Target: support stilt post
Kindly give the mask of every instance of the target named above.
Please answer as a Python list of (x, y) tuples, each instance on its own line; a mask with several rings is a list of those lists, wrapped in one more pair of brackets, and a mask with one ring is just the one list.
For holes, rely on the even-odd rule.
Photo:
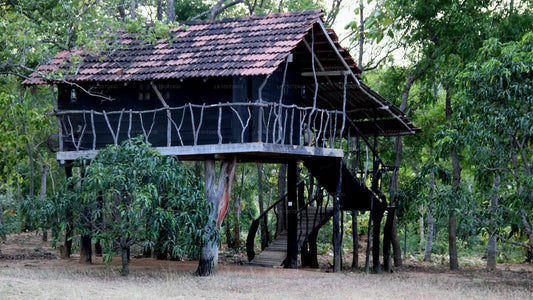
[(342, 161), (339, 160), (339, 167), (338, 182), (335, 195), (333, 205), (334, 203), (333, 210), (333, 251), (334, 257), (333, 272), (341, 272), (341, 247), (340, 224), (340, 199), (342, 188)]
[(298, 244), (297, 239), (298, 224), (297, 219), (297, 213), (298, 209), (297, 202), (297, 168), (296, 161), (291, 161), (288, 165), (287, 181), (288, 199), (287, 207), (288, 219), (287, 251), (287, 256), (284, 262), (284, 267), (296, 269), (297, 267)]

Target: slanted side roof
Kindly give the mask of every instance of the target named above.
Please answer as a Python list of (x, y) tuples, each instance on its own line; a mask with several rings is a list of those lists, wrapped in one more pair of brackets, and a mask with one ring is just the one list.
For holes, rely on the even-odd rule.
[[(320, 9), (295, 13), (281, 13), (211, 21), (185, 22), (183, 27), (173, 30), (173, 40), (164, 39), (148, 45), (141, 40), (137, 40), (135, 34), (124, 33), (119, 36), (120, 44), (128, 46), (116, 50), (101, 58), (79, 50), (75, 52), (85, 58), (74, 74), (67, 75), (65, 79), (72, 82), (101, 81), (140, 81), (199, 77), (263, 75), (273, 73), (324, 13)], [(73, 52), (64, 51), (56, 55), (53, 60), (40, 66), (38, 70), (42, 73), (70, 68), (69, 59)], [(39, 73), (33, 73), (25, 84), (45, 84)]]

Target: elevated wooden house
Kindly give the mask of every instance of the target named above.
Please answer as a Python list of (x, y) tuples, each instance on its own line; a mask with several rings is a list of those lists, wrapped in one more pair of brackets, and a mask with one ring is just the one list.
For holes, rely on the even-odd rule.
[[(150, 44), (138, 39), (136, 35), (125, 33), (119, 35), (119, 47), (112, 46), (107, 52), (97, 56), (82, 50), (61, 52), (26, 80), (25, 84), (56, 84), (58, 92), (54, 107), (58, 122), (57, 160), (65, 164), (82, 156), (92, 156), (101, 148), (141, 134), (164, 155), (174, 155), (183, 160), (229, 160), (289, 164), (287, 212), (289, 219), (286, 238), (279, 237), (285, 244), (286, 266), (295, 266), (298, 247), (310, 242), (324, 221), (333, 215), (338, 238), (339, 210), (376, 210), (382, 216), (387, 204), (377, 185), (368, 189), (343, 163), (344, 152), (342, 140), (357, 136), (366, 141), (374, 137), (413, 134), (419, 130), (410, 123), (401, 111), (374, 91), (361, 80), (360, 71), (348, 52), (339, 45), (336, 34), (323, 24), (321, 9), (301, 12), (282, 13), (212, 21), (186, 22), (183, 27), (173, 30), (168, 38)], [(303, 220), (302, 212), (309, 213), (311, 207), (298, 195), (295, 164), (301, 160), (325, 189), (335, 196), (332, 207), (313, 214), (319, 222), (309, 223)], [(341, 253), (337, 244), (334, 249), (337, 258)], [(255, 258), (252, 250), (249, 257)]]

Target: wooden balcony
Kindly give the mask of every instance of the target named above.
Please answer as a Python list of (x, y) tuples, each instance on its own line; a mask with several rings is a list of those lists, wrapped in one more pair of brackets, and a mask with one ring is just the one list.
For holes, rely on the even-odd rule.
[(119, 111), (71, 110), (58, 111), (54, 114), (58, 120), (58, 137), (55, 147), (57, 159), (62, 162), (75, 160), (80, 157), (93, 157), (97, 151), (108, 145), (116, 145), (126, 139), (140, 135), (163, 155), (172, 155), (184, 160), (222, 159), (225, 155), (239, 155), (240, 161), (282, 162), (287, 159), (299, 159), (309, 157), (344, 157), (340, 138), (344, 135), (345, 114), (341, 111), (266, 102), (249, 102), (245, 103), (224, 103), (201, 105), (189, 103), (179, 107), (168, 107), (139, 111), (123, 109)]

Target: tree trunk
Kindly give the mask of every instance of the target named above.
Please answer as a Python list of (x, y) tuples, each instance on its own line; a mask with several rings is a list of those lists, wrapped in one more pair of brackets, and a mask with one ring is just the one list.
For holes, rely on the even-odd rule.
[[(228, 160), (221, 162), (220, 171), (218, 180), (216, 179), (215, 164), (215, 160), (205, 160), (205, 190), (206, 198), (212, 205), (212, 210), (209, 216), (211, 220), (216, 221), (216, 225), (219, 229), (228, 208), (232, 185), (235, 175), (236, 157), (233, 156)], [(211, 235), (208, 243), (202, 247), (199, 264), (197, 271), (198, 276), (208, 276), (216, 272), (218, 261), (218, 239), (216, 236), (215, 227), (209, 234)]]
[[(403, 145), (402, 136), (397, 136), (395, 142), (396, 157), (395, 159), (394, 168), (391, 181), (390, 192), (390, 206), (395, 207), (396, 205), (396, 195), (398, 187), (399, 168), (401, 164), (403, 151)], [(401, 267), (403, 263), (402, 261), (401, 248), (399, 238), (397, 232), (397, 221), (396, 216), (392, 221), (392, 229), (391, 236), (393, 251), (394, 267)], [(403, 111), (407, 108), (407, 103), (409, 98), (410, 90), (415, 81), (421, 74), (416, 75), (409, 75), (403, 89), (402, 94), (402, 99), (400, 107), (400, 110)]]
[(163, 19), (163, 5), (162, 1), (164, 0), (157, 0), (156, 3), (156, 17), (158, 21), (162, 21)]
[(122, 276), (126, 276), (129, 275), (129, 247), (122, 247), (121, 249), (121, 253), (122, 269), (121, 274)]
[[(2, 203), (0, 200), (0, 226), (3, 226), (4, 224), (4, 216), (3, 212), (4, 212), (2, 205)], [(2, 233), (0, 235), (0, 240), (4, 242), (6, 241), (6, 235)]]
[[(68, 208), (67, 206), (65, 214), (66, 223), (65, 232), (64, 249), (62, 253), (61, 258), (70, 258), (70, 256), (72, 252), (72, 237), (73, 233), (72, 222), (72, 212), (69, 206)], [(71, 166), (67, 166), (66, 168), (65, 166), (65, 171), (67, 179), (68, 180), (73, 177), (72, 176), (72, 168)], [(73, 187), (72, 183), (69, 183), (68, 189), (73, 189)]]
[(491, 199), (490, 208), (490, 223), (488, 244), (487, 263), (487, 270), (491, 271), (496, 269), (496, 264), (497, 250), (496, 246), (497, 242), (496, 231), (496, 222), (495, 222), (498, 205), (499, 193), (500, 177), (499, 173), (495, 173), (493, 183), (493, 191)]
[(433, 216), (434, 200), (435, 178), (434, 173), (431, 173), (430, 178), (429, 204), (427, 210), (428, 221), (427, 222), (427, 232), (425, 249), (424, 254), (424, 261), (431, 261), (432, 246), (432, 242), (434, 231), (434, 220)]
[(239, 196), (234, 199), (233, 208), (234, 217), (233, 238), (232, 237), (233, 247), (238, 250), (241, 246), (240, 233), (240, 226), (241, 204), (241, 197)]
[[(458, 192), (460, 184), (461, 178), (461, 170), (458, 156), (454, 147), (451, 154), (452, 164), (452, 175), (453, 179), (452, 184), (452, 198), (450, 202), (448, 222), (449, 254), (449, 258), (450, 270), (457, 270), (459, 266), (458, 265), (457, 249), (456, 240), (456, 222), (455, 207), (457, 202)], [(452, 113), (451, 98), (451, 94), (448, 87), (447, 89), (445, 85), (446, 91), (446, 118), (449, 123), (449, 127), (451, 128)]]
[(81, 235), (80, 246), (80, 256), (79, 261), (80, 263), (91, 264), (92, 262), (92, 252), (91, 235), (83, 235), (82, 237)]
[(170, 22), (175, 22), (176, 20), (174, 0), (167, 0), (167, 11), (166, 9), (167, 15), (167, 21)]
[[(101, 257), (103, 255), (103, 251), (102, 247), (101, 242), (99, 239), (95, 244), (95, 256)], [(99, 212), (102, 208), (103, 202), (103, 198), (101, 192), (97, 197), (96, 202), (97, 200), (97, 209)], [(98, 225), (98, 227), (102, 226), (103, 222), (103, 214), (100, 214), (99, 218), (97, 219)]]
[(359, 268), (358, 267), (359, 261), (359, 250), (358, 252), (359, 246), (358, 223), (357, 217), (358, 215), (358, 211), (352, 211), (352, 229), (353, 249), (352, 268), (355, 269)]
[(243, 196), (244, 186), (245, 173), (245, 169), (243, 166), (242, 170), (241, 179), (241, 192), (239, 196), (234, 199), (233, 206), (234, 217), (233, 238), (234, 248), (238, 249), (239, 248), (241, 247), (240, 232), (240, 225), (241, 209), (241, 205)]
[(28, 141), (26, 144), (27, 151), (28, 153), (30, 178), (29, 179), (29, 196), (32, 197), (35, 195), (35, 174), (34, 161), (32, 145), (30, 141), (30, 139), (27, 135), (26, 121), (23, 117), (23, 132), (25, 136), (26, 136)]
[(359, 5), (359, 14), (360, 18), (359, 23), (359, 44), (358, 63), (358, 67), (361, 71), (365, 70), (363, 68), (362, 60), (363, 62), (363, 55), (365, 34), (364, 7), (364, 1), (360, 0)]
[(130, 17), (132, 20), (136, 18), (137, 1), (138, 0), (129, 0), (130, 2)]
[(124, 0), (120, 0), (118, 7), (120, 17), (122, 21), (124, 21), (126, 17), (126, 13)]
[(420, 234), (419, 245), (419, 252), (421, 252), (422, 248), (423, 247), (425, 242), (424, 233), (424, 205), (423, 202), (420, 206), (419, 211), (420, 216), (419, 219), (419, 230)]
[(225, 229), (226, 243), (228, 248), (233, 249), (234, 249), (234, 244), (231, 229), (231, 225), (229, 221), (229, 219), (225, 219), (223, 223), (223, 226)]
[[(278, 235), (286, 229), (286, 210), (285, 212), (286, 201), (281, 201), (277, 206), (277, 222), (276, 235)], [(278, 200), (285, 196), (286, 192), (286, 183), (287, 164), (280, 164), (279, 168), (278, 177)]]
[(390, 253), (391, 249), (391, 242), (393, 225), (393, 221), (395, 217), (395, 210), (396, 209), (392, 208), (388, 210), (386, 221), (384, 229), (383, 248), (383, 254), (384, 268), (386, 272), (392, 272), (391, 257)]
[[(40, 185), (40, 191), (39, 198), (42, 202), (46, 199), (47, 189), (47, 179), (48, 167), (46, 164), (42, 164), (40, 167), (41, 180)], [(48, 234), (47, 229), (49, 228), (42, 228), (43, 230), (42, 241), (47, 243), (48, 239)], [(2, 211), (0, 208), (0, 215)]]
[(403, 263), (402, 256), (401, 246), (398, 234), (397, 225), (397, 223), (398, 219), (396, 215), (393, 220), (391, 235), (393, 254), (394, 266), (398, 268), (402, 267)]
[(424, 255), (424, 261), (431, 261), (432, 246), (432, 242), (434, 233), (434, 226), (433, 207), (434, 207), (433, 203), (430, 203), (427, 210), (427, 231), (425, 248)]
[[(262, 165), (259, 163), (256, 164), (257, 170), (257, 181), (258, 197), (258, 201), (259, 205), (260, 215), (264, 212), (265, 208), (264, 209), (263, 188), (263, 174)], [(268, 245), (268, 224), (267, 215), (265, 215), (261, 223), (261, 250), (264, 250)]]

